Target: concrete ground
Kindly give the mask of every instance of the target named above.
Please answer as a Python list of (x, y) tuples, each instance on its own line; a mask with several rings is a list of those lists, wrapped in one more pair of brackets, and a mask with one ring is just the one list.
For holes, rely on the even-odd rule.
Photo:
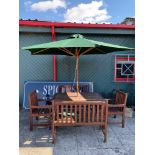
[(108, 136), (107, 143), (102, 142), (104, 139), (103, 134), (101, 130), (98, 126), (72, 127), (58, 127), (57, 132), (56, 143), (54, 144), (51, 143), (51, 130), (48, 129), (48, 127), (41, 127), (43, 128), (37, 127), (39, 128), (35, 127), (33, 131), (29, 131), (29, 112), (26, 110), (20, 110), (19, 121), (20, 126), (19, 131), (19, 147), (52, 147), (54, 155), (134, 155), (135, 153), (135, 119), (133, 118), (126, 118), (126, 127), (121, 129), (121, 125), (111, 125), (113, 124), (108, 125)]

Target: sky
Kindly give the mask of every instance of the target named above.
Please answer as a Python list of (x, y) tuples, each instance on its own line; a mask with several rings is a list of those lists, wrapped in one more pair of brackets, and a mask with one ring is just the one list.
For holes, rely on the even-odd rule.
[(51, 21), (64, 22), (93, 23), (119, 23), (123, 21), (126, 17), (135, 17), (135, 0), (20, 0), (19, 3), (19, 17), (23, 19), (32, 19), (32, 20), (36, 19), (44, 21)]

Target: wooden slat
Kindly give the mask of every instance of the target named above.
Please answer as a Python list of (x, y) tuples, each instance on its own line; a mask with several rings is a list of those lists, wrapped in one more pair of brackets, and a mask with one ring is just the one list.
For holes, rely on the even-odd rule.
[(89, 122), (86, 123), (81, 122), (77, 123), (72, 123), (74, 124), (66, 123), (56, 123), (53, 125), (58, 126), (76, 126), (80, 125), (84, 126), (93, 125), (105, 125), (105, 123), (104, 122), (100, 123), (102, 122), (93, 122), (87, 123)]
[(34, 122), (33, 126), (50, 126), (52, 124), (48, 123), (41, 123), (35, 124)]
[(114, 122), (108, 121), (108, 124), (121, 124), (122, 122), (123, 121)]
[(102, 104), (101, 107), (101, 122), (103, 122), (103, 118), (104, 116), (103, 117), (104, 111), (104, 104)]
[(79, 121), (81, 124), (81, 105), (79, 105)]
[(113, 115), (117, 114), (118, 115), (122, 115), (124, 113), (122, 112), (108, 112), (108, 115)]
[(90, 104), (88, 104), (88, 124), (90, 121)]
[(64, 109), (63, 111), (64, 108), (62, 103), (61, 105), (61, 122), (63, 122), (63, 115)]
[(33, 117), (38, 116), (49, 116), (50, 118), (50, 115), (48, 114), (41, 114), (35, 113), (37, 114), (31, 114)]
[(97, 104), (97, 122), (99, 122), (99, 104)]
[(71, 119), (70, 123), (72, 123), (72, 105), (70, 105), (70, 117), (71, 115), (70, 119)]
[(53, 107), (51, 106), (31, 106), (31, 108), (36, 109), (44, 108), (45, 109), (51, 109)]
[(115, 108), (120, 107), (124, 107), (126, 105), (124, 104), (119, 104), (113, 105), (115, 104), (109, 104), (108, 107), (117, 107)]
[(84, 105), (84, 121), (82, 122), (86, 122), (86, 105)]
[(75, 105), (75, 122), (77, 122), (77, 105)]
[(93, 103), (92, 107), (93, 105), (92, 112), (92, 122), (94, 122), (95, 112), (95, 105)]
[(68, 104), (66, 104), (66, 123), (68, 123)]
[(57, 120), (59, 120), (59, 105), (57, 103), (56, 108), (57, 116)]

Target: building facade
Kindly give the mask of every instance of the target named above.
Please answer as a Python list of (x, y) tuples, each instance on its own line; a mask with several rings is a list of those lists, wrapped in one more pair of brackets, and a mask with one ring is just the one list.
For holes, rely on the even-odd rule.
[[(53, 41), (57, 40), (66, 39), (71, 35), (77, 33), (84, 35), (84, 37), (91, 39), (105, 42), (135, 48), (135, 29), (134, 25), (114, 24), (94, 24), (72, 23), (44, 22), (46, 21), (19, 20), (19, 76), (20, 74), (19, 80), (20, 92), (19, 97), (20, 105), (22, 105), (24, 89), (24, 82), (30, 80), (61, 81), (72, 82), (74, 79), (75, 58), (66, 56), (56, 56), (54, 59), (53, 56), (47, 55), (39, 55), (35, 56), (31, 55), (28, 51), (21, 50), (21, 47)], [(135, 73), (134, 67), (135, 55), (135, 50), (132, 51), (115, 52), (104, 55), (94, 55), (84, 56), (80, 57), (79, 62), (79, 81), (88, 81), (94, 83), (94, 91), (100, 93), (106, 97), (112, 97), (113, 94), (117, 89), (125, 91), (129, 93), (129, 96), (127, 104), (130, 105), (135, 105), (135, 85), (134, 81)]]

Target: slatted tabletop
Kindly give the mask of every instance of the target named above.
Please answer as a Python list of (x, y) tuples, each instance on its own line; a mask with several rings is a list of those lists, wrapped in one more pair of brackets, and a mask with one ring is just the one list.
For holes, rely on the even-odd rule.
[(59, 93), (55, 94), (54, 98), (54, 102), (61, 102), (70, 101), (77, 102), (92, 101), (103, 101), (104, 99), (100, 94), (96, 93), (89, 93), (91, 92), (83, 93), (78, 93), (77, 95), (77, 92), (68, 92), (66, 93)]

